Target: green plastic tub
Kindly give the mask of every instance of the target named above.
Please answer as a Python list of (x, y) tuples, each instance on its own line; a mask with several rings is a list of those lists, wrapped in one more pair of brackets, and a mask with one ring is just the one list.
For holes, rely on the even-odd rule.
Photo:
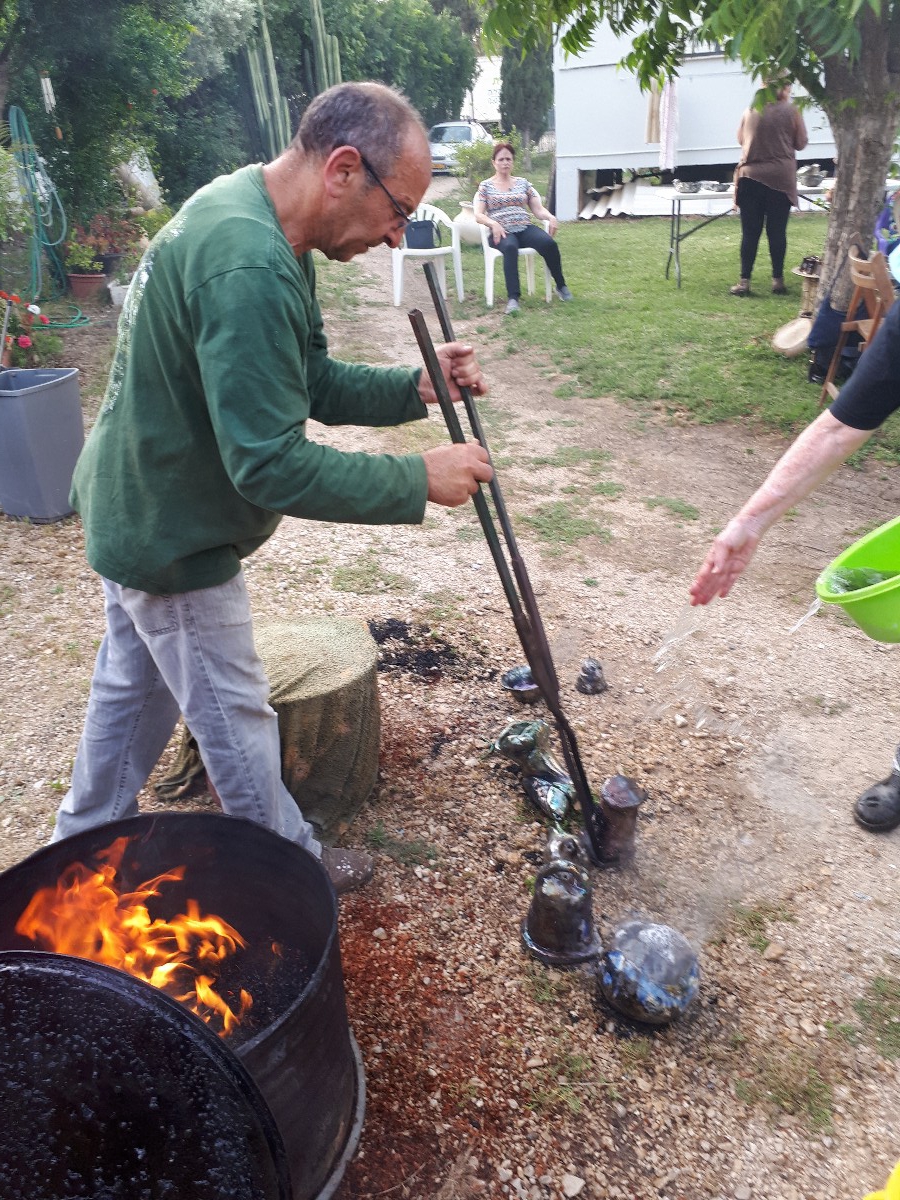
[[(900, 642), (900, 516), (866, 535), (842, 552), (819, 577), (816, 583), (816, 594), (822, 602), (839, 604), (868, 636), (877, 641), (893, 643)], [(840, 591), (834, 576), (835, 571), (851, 571), (863, 569), (881, 573), (896, 573), (893, 577), (850, 591)]]

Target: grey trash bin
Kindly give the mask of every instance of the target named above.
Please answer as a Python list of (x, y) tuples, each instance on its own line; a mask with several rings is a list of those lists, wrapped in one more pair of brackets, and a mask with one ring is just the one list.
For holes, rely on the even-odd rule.
[(85, 440), (77, 368), (17, 369), (0, 370), (0, 507), (6, 515), (41, 522), (58, 520), (74, 512), (68, 499), (75, 463)]

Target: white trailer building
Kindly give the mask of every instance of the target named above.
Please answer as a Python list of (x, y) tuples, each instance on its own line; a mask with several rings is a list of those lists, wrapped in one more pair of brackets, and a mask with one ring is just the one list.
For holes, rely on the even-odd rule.
[[(631, 47), (604, 25), (598, 31), (591, 46), (580, 55), (567, 57), (558, 45), (554, 55), (556, 134), (556, 213), (561, 220), (575, 219), (590, 200), (590, 189), (620, 181), (627, 172), (672, 168), (676, 176), (690, 180), (705, 178), (726, 180), (740, 155), (735, 136), (741, 114), (759, 86), (737, 63), (702, 47), (686, 58), (673, 89), (661, 96), (642, 93), (634, 75), (618, 65)], [(829, 165), (836, 152), (828, 120), (817, 106), (803, 109), (810, 142), (797, 164), (816, 162)], [(619, 211), (668, 212), (667, 203), (652, 207), (652, 188), (628, 189), (628, 201)], [(633, 207), (639, 191), (641, 205)], [(795, 99), (803, 94), (795, 88)]]

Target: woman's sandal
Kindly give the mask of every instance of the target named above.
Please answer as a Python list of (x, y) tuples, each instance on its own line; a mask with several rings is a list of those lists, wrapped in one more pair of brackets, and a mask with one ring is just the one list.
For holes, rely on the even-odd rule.
[(871, 832), (888, 832), (900, 825), (900, 775), (893, 771), (887, 779), (874, 785), (862, 793), (855, 802), (853, 815), (858, 825)]

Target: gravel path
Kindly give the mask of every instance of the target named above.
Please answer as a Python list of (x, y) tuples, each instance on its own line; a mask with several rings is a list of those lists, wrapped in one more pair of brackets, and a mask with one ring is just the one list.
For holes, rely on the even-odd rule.
[[(493, 392), (482, 408), (504, 491), (553, 646), (566, 704), (594, 788), (614, 772), (631, 776), (647, 791), (633, 866), (592, 873), (595, 921), (604, 937), (631, 912), (674, 926), (693, 941), (703, 969), (700, 999), (686, 1019), (659, 1033), (619, 1019), (599, 997), (592, 969), (548, 970), (522, 952), (519, 930), (547, 836), (510, 763), (487, 749), (507, 721), (524, 713), (499, 687), (498, 674), (523, 658), (472, 509), (429, 512), (422, 529), (305, 525), (290, 519), (246, 566), (254, 607), (262, 616), (318, 611), (406, 623), (405, 636), (382, 647), (397, 662), (380, 673), (384, 733), (380, 784), (344, 840), (377, 847), (377, 877), (366, 891), (341, 902), (341, 937), (351, 1021), (365, 1060), (369, 1103), (362, 1143), (335, 1200), (369, 1197), (684, 1200), (854, 1200), (883, 1183), (900, 1150), (890, 1022), (880, 1044), (858, 1008), (881, 978), (896, 1009), (898, 833), (876, 839), (849, 820), (851, 797), (887, 769), (898, 723), (895, 648), (875, 644), (832, 612), (790, 631), (809, 606), (815, 574), (861, 529), (896, 512), (896, 473), (879, 465), (841, 473), (829, 488), (773, 533), (733, 598), (697, 615), (685, 611), (686, 587), (712, 533), (762, 476), (783, 443), (742, 429), (678, 426), (605, 400), (558, 397), (564, 378), (540, 353), (509, 353), (501, 315), (473, 302), (473, 320), (457, 322), (457, 334), (477, 340)], [(0, 522), (0, 657), (4, 673), (0, 801), (0, 867), (43, 845), (70, 772), (102, 619), (99, 589), (84, 561), (80, 525), (72, 520), (47, 527)], [(326, 319), (336, 353), (383, 362), (416, 361), (406, 311), (390, 306), (388, 251), (368, 255), (361, 307), (336, 306)], [(316, 435), (348, 448), (420, 449), (446, 437), (438, 416), (401, 431), (317, 430)], [(91, 412), (110, 329), (68, 335), (72, 360), (85, 368)], [(590, 654), (602, 660), (611, 690), (584, 697), (573, 686), (580, 662)], [(423, 284), (413, 279), (407, 301), (428, 310)]]

